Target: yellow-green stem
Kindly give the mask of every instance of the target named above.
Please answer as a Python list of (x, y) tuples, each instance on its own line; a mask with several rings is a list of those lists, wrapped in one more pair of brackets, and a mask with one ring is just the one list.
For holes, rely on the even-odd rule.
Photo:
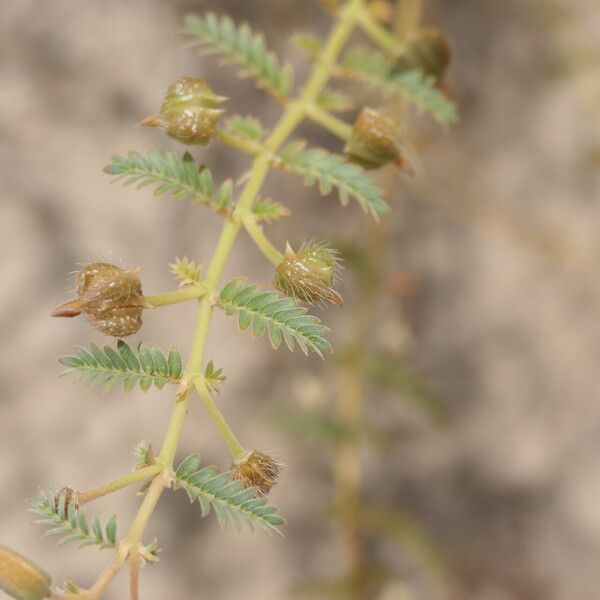
[(348, 141), (352, 132), (352, 126), (336, 116), (327, 111), (317, 104), (310, 104), (306, 106), (306, 113), (307, 117), (323, 126), (326, 129), (344, 141)]
[(84, 492), (77, 493), (77, 503), (81, 506), (103, 496), (114, 492), (136, 483), (155, 476), (163, 470), (162, 465), (151, 465), (135, 471), (127, 475), (94, 489)]
[(214, 424), (225, 442), (233, 457), (237, 461), (245, 457), (249, 453), (239, 442), (220, 411), (213, 398), (205, 382), (203, 377), (197, 377), (193, 380), (197, 391), (205, 406)]
[(198, 283), (198, 284), (187, 286), (177, 290), (150, 296), (146, 296), (145, 299), (154, 307), (158, 307), (182, 302), (194, 299), (199, 299), (208, 292), (206, 286), (202, 283)]
[(365, 7), (360, 9), (360, 18), (358, 23), (367, 36), (381, 48), (386, 52), (394, 56), (398, 56), (403, 51), (403, 45), (394, 34), (379, 23)]
[(125, 544), (130, 548), (135, 547), (140, 541), (143, 535), (152, 514), (164, 489), (170, 484), (170, 475), (167, 471), (163, 471), (160, 475), (154, 478), (144, 498), (142, 505), (135, 518), (124, 540)]
[(227, 132), (222, 129), (217, 129), (215, 135), (218, 140), (227, 145), (252, 156), (260, 154), (263, 150), (262, 144), (260, 142), (249, 139), (245, 139)]
[(266, 236), (261, 225), (257, 223), (255, 218), (251, 214), (243, 219), (243, 223), (246, 230), (263, 254), (274, 266), (278, 266), (282, 261), (284, 257), (270, 241)]

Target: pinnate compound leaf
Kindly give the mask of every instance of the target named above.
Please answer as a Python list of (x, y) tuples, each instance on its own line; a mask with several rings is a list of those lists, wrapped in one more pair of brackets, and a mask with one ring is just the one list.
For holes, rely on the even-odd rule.
[(346, 206), (351, 198), (357, 200), (363, 208), (376, 217), (389, 211), (389, 207), (383, 198), (382, 190), (377, 186), (372, 178), (358, 165), (347, 162), (343, 156), (331, 153), (321, 148), (306, 148), (304, 142), (293, 142), (282, 150), (274, 162), (275, 167), (303, 176), (306, 185), (318, 185), (322, 195), (326, 195), (337, 189), (342, 205)]
[(98, 515), (93, 518), (91, 528), (88, 523), (83, 508), (79, 508), (75, 497), (67, 498), (67, 493), (63, 492), (57, 495), (49, 491), (39, 490), (36, 497), (28, 499), (29, 511), (40, 517), (34, 522), (49, 527), (44, 536), (60, 534), (61, 538), (57, 541), (60, 545), (78, 541), (80, 546), (97, 545), (103, 548), (116, 548), (117, 542), (117, 519), (114, 515), (103, 529)]
[(127, 156), (117, 155), (112, 158), (112, 162), (103, 169), (106, 174), (115, 176), (114, 181), (123, 180), (125, 186), (136, 184), (138, 189), (151, 185), (156, 185), (155, 195), (169, 193), (174, 201), (190, 197), (193, 204), (203, 204), (218, 212), (227, 205), (231, 197), (231, 184), (227, 182), (215, 193), (215, 188), (212, 176), (207, 167), (197, 165), (193, 158), (187, 152), (181, 159), (173, 152), (167, 151), (164, 155), (155, 150), (150, 150), (146, 157), (135, 151), (130, 151)]
[(436, 87), (434, 79), (415, 69), (407, 70), (398, 69), (379, 52), (356, 48), (348, 52), (344, 58), (341, 65), (342, 73), (346, 76), (361, 81), (388, 96), (401, 96), (422, 110), (429, 111), (439, 122), (451, 124), (458, 120), (456, 105), (441, 90)]
[(180, 353), (174, 348), (171, 349), (167, 358), (160, 348), (141, 343), (138, 347), (137, 353), (127, 344), (122, 339), (117, 342), (117, 351), (107, 345), (102, 349), (91, 342), (89, 351), (81, 347), (75, 347), (73, 355), (61, 357), (58, 361), (66, 367), (63, 373), (77, 375), (79, 380), (86, 381), (92, 386), (101, 384), (106, 391), (121, 381), (123, 389), (126, 393), (132, 391), (138, 384), (145, 392), (153, 384), (161, 390), (167, 383), (179, 384), (182, 372), (182, 361)]
[(243, 279), (235, 279), (227, 284), (220, 293), (219, 304), (228, 315), (237, 315), (241, 330), (250, 329), (256, 337), (267, 333), (273, 347), (278, 348), (283, 340), (291, 351), (297, 343), (306, 355), (311, 350), (322, 357), (323, 353), (331, 351), (331, 346), (323, 336), (328, 330), (317, 317), (307, 314), (306, 308), (298, 306), (293, 299), (282, 295), (276, 290), (263, 290), (257, 285), (246, 285)]
[(258, 491), (254, 487), (246, 488), (241, 480), (231, 480), (228, 474), (219, 472), (215, 467), (209, 466), (198, 470), (200, 461), (197, 455), (192, 455), (184, 460), (177, 469), (173, 489), (185, 489), (191, 502), (197, 501), (201, 508), (202, 516), (207, 516), (213, 509), (222, 527), (227, 526), (230, 522), (239, 532), (244, 522), (252, 531), (255, 524), (267, 531), (281, 533), (279, 528), (286, 523), (284, 519), (276, 513), (276, 509), (267, 504), (267, 498), (263, 496), (258, 496)]
[(194, 15), (190, 15), (185, 18), (184, 27), (185, 33), (191, 37), (196, 44), (204, 48), (206, 54), (218, 54), (224, 57), (225, 61), (238, 65), (241, 69), (242, 76), (251, 76), (256, 80), (258, 87), (266, 90), (279, 101), (284, 100), (289, 94), (293, 86), (293, 72), (290, 65), (281, 66), (280, 61), (274, 53), (268, 50), (263, 35), (254, 33), (247, 24), (238, 26), (227, 16), (218, 17), (212, 13), (203, 17)]

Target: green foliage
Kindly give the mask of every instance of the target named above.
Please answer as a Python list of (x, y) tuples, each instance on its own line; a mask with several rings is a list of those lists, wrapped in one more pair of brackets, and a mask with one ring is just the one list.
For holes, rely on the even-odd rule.
[(226, 377), (223, 373), (222, 368), (215, 368), (214, 364), (211, 359), (207, 364), (204, 375), (205, 382), (210, 391), (214, 393), (218, 393), (222, 385), (225, 381)]
[(214, 467), (206, 467), (199, 470), (200, 460), (196, 454), (186, 458), (177, 469), (174, 484), (174, 489), (182, 488), (186, 491), (191, 502), (197, 501), (200, 505), (202, 516), (207, 516), (213, 508), (222, 527), (231, 522), (237, 530), (241, 531), (242, 523), (246, 523), (252, 531), (255, 524), (270, 532), (280, 533), (279, 527), (286, 523), (281, 516), (276, 514), (276, 508), (267, 505), (267, 499), (263, 496), (258, 497), (256, 487), (245, 488), (241, 480), (232, 481), (227, 473), (221, 473)]
[(220, 305), (228, 315), (238, 315), (239, 325), (242, 330), (250, 328), (255, 337), (267, 333), (273, 347), (278, 349), (283, 339), (290, 350), (294, 349), (296, 342), (306, 355), (310, 349), (322, 357), (323, 353), (331, 351), (331, 346), (323, 336), (328, 330), (316, 316), (306, 314), (306, 308), (296, 305), (294, 300), (273, 290), (263, 291), (256, 285), (247, 286), (243, 279), (236, 279), (224, 286), (219, 299)]
[(200, 283), (201, 277), (201, 271), (202, 267), (186, 257), (181, 258), (176, 258), (174, 263), (169, 265), (171, 271), (180, 282), (180, 287), (184, 287)]
[(28, 499), (30, 512), (43, 517), (33, 522), (52, 527), (46, 531), (45, 536), (54, 535), (63, 535), (58, 543), (61, 545), (73, 542), (79, 542), (81, 547), (91, 545), (98, 545), (103, 548), (115, 548), (117, 543), (117, 521), (116, 516), (111, 517), (103, 529), (98, 516), (94, 517), (90, 527), (88, 523), (83, 508), (77, 508), (76, 497), (67, 502), (67, 495), (64, 491), (57, 497), (53, 493), (40, 490), (35, 498)]
[(140, 343), (136, 353), (124, 341), (119, 340), (117, 344), (117, 351), (107, 345), (102, 349), (92, 342), (89, 350), (76, 345), (73, 355), (64, 356), (59, 359), (60, 363), (67, 367), (63, 374), (76, 374), (79, 380), (87, 381), (91, 386), (102, 385), (105, 390), (112, 388), (116, 383), (121, 382), (125, 393), (132, 391), (138, 384), (143, 391), (148, 390), (153, 384), (161, 390), (167, 383), (178, 384), (182, 373), (182, 357), (176, 349), (172, 348), (167, 357), (157, 346)]
[(225, 131), (230, 134), (243, 140), (247, 140), (255, 142), (260, 142), (263, 140), (265, 133), (262, 123), (257, 118), (251, 117), (242, 117), (238, 115), (234, 115), (225, 122)]
[(256, 79), (258, 87), (264, 89), (274, 96), (278, 101), (284, 100), (289, 94), (293, 86), (293, 71), (289, 65), (282, 67), (276, 55), (267, 49), (263, 35), (253, 33), (246, 23), (238, 27), (228, 16), (218, 17), (212, 14), (203, 17), (192, 15), (187, 16), (185, 20), (185, 33), (192, 36), (197, 45), (202, 46), (207, 54), (216, 54), (223, 55), (226, 61), (241, 66), (243, 76), (251, 76)]
[(269, 199), (265, 199), (259, 198), (252, 208), (252, 212), (258, 221), (263, 221), (269, 223), (280, 219), (289, 216), (290, 212), (289, 209), (282, 204)]
[(333, 113), (346, 112), (355, 109), (355, 101), (347, 94), (337, 90), (329, 90), (325, 89), (321, 94), (317, 100), (317, 104), (323, 109)]
[(434, 79), (417, 70), (399, 70), (380, 53), (358, 48), (347, 53), (343, 60), (341, 67), (343, 75), (363, 82), (389, 96), (399, 95), (423, 110), (429, 111), (440, 123), (455, 123), (458, 119), (456, 106), (445, 94), (436, 87)]
[(180, 160), (174, 152), (168, 151), (162, 156), (157, 150), (150, 150), (146, 158), (138, 152), (131, 151), (125, 156), (117, 155), (113, 157), (112, 163), (104, 168), (105, 173), (116, 176), (114, 181), (123, 180), (125, 185), (137, 184), (137, 189), (152, 185), (157, 185), (154, 195), (169, 193), (174, 201), (186, 198), (190, 198), (193, 204), (201, 204), (206, 205), (217, 212), (221, 212), (227, 207), (232, 195), (232, 181), (226, 181), (216, 193), (212, 176), (207, 167), (197, 165), (191, 155), (187, 152)]
[(133, 451), (133, 455), (137, 458), (137, 462), (136, 469), (139, 469), (156, 464), (156, 462), (152, 445), (146, 440), (142, 440), (136, 444)]
[(306, 148), (304, 142), (294, 142), (285, 147), (278, 156), (275, 166), (304, 177), (305, 185), (312, 185), (318, 184), (321, 195), (327, 195), (336, 187), (343, 206), (348, 205), (350, 197), (356, 199), (364, 209), (376, 217), (389, 211), (389, 207), (383, 198), (382, 191), (365, 171), (357, 165), (347, 162), (343, 156), (330, 153), (320, 148)]
[(323, 43), (321, 39), (310, 33), (296, 33), (291, 40), (292, 44), (298, 48), (308, 53), (311, 58), (316, 58), (322, 49)]

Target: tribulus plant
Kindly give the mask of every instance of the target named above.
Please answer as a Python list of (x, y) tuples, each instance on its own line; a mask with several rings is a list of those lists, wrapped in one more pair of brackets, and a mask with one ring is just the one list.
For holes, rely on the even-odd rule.
[[(337, 78), (353, 80), (369, 90), (410, 103), (445, 123), (455, 121), (456, 109), (422, 65), (399, 68), (398, 60), (407, 46), (380, 22), (365, 0), (327, 2), (335, 23), (325, 40), (301, 35), (315, 61), (305, 85), (295, 93), (293, 71), (269, 51), (262, 35), (253, 33), (247, 25), (237, 26), (229, 17), (189, 16), (184, 23), (185, 34), (206, 53), (220, 54), (282, 106), (282, 116), (268, 130), (257, 119), (232, 115), (223, 121), (222, 98), (202, 80), (186, 76), (170, 85), (158, 115), (143, 122), (161, 128), (179, 143), (204, 145), (213, 139), (254, 157), (251, 169), (238, 191), (230, 179), (217, 186), (209, 170), (188, 153), (151, 151), (144, 155), (135, 151), (115, 156), (104, 171), (115, 179), (142, 188), (154, 184), (156, 194), (169, 194), (174, 200), (187, 198), (224, 218), (218, 245), (204, 267), (187, 258), (175, 260), (171, 267), (180, 284), (176, 290), (149, 296), (143, 294), (138, 269), (125, 269), (104, 262), (87, 265), (76, 276), (76, 298), (54, 310), (54, 316), (72, 317), (83, 313), (98, 332), (120, 339), (141, 329), (143, 310), (189, 301), (197, 302), (198, 312), (191, 348), (185, 362), (177, 349), (164, 350), (142, 342), (133, 348), (121, 339), (114, 344), (79, 346), (60, 360), (68, 373), (105, 390), (119, 383), (125, 392), (154, 387), (173, 389), (173, 410), (161, 448), (156, 455), (147, 441), (136, 444), (134, 469), (122, 477), (85, 492), (65, 487), (37, 493), (29, 507), (60, 541), (99, 546), (114, 555), (95, 583), (86, 589), (70, 582), (52, 593), (54, 600), (77, 597), (94, 600), (102, 596), (120, 570), (129, 563), (131, 599), (139, 598), (138, 574), (142, 565), (159, 561), (157, 540), (144, 540), (152, 514), (165, 489), (184, 489), (191, 502), (197, 502), (203, 517), (213, 511), (222, 525), (258, 527), (278, 533), (285, 522), (266, 497), (278, 478), (281, 466), (263, 451), (246, 449), (231, 429), (215, 401), (226, 376), (206, 355), (207, 335), (215, 310), (237, 318), (241, 330), (250, 330), (255, 337), (266, 336), (274, 348), (285, 347), (323, 356), (331, 350), (325, 325), (301, 303), (343, 303), (335, 288), (339, 268), (336, 252), (325, 243), (309, 243), (280, 252), (265, 235), (264, 226), (290, 215), (284, 204), (261, 197), (262, 186), (271, 168), (284, 171), (327, 195), (336, 190), (344, 207), (352, 200), (377, 219), (389, 210), (381, 190), (360, 165), (373, 168), (400, 160), (395, 144), (395, 124), (371, 110), (361, 112), (355, 127), (334, 114), (352, 107), (352, 99), (332, 86)], [(231, 454), (233, 465), (223, 470), (203, 463), (198, 453), (175, 463), (184, 421), (196, 393)], [(236, 278), (223, 286), (220, 277), (240, 231), (245, 230), (271, 266), (265, 279), (275, 281), (271, 289)], [(98, 498), (141, 482), (143, 498), (133, 523), (120, 535), (116, 515), (104, 522), (96, 516), (89, 519), (88, 505)], [(305, 119), (317, 122), (338, 138), (347, 155), (309, 146), (306, 142), (288, 139)], [(376, 49), (346, 48), (356, 30), (362, 30), (374, 43)]]

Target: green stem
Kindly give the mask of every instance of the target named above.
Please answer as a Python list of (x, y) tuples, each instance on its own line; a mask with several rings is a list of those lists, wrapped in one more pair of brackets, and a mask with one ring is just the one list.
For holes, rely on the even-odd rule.
[(348, 141), (352, 133), (352, 126), (347, 123), (343, 120), (330, 113), (317, 104), (311, 104), (306, 106), (306, 113), (307, 117), (323, 126), (326, 129), (344, 141)]
[(235, 461), (242, 459), (249, 453), (239, 442), (223, 416), (211, 395), (203, 377), (195, 377), (193, 382), (212, 420), (229, 449)]
[(284, 257), (270, 241), (264, 233), (262, 226), (257, 223), (255, 218), (250, 214), (243, 219), (244, 227), (253, 240), (264, 255), (274, 266), (278, 266), (282, 261)]
[(164, 489), (170, 485), (170, 475), (167, 471), (163, 471), (160, 475), (154, 478), (145, 496), (142, 504), (124, 540), (125, 546), (131, 548), (135, 547), (140, 541), (157, 504)]
[(136, 483), (155, 476), (164, 469), (161, 465), (156, 464), (145, 467), (97, 488), (77, 494), (77, 503), (81, 506), (94, 500)]
[(221, 129), (217, 129), (215, 135), (218, 140), (227, 145), (252, 156), (258, 156), (263, 150), (262, 143), (252, 140), (243, 138), (229, 133)]
[(360, 17), (357, 22), (366, 35), (382, 49), (386, 52), (394, 56), (400, 56), (404, 46), (394, 34), (379, 23), (365, 7), (359, 8)]
[(145, 299), (154, 307), (158, 307), (200, 298), (207, 293), (207, 287), (202, 283), (198, 283), (198, 284), (187, 286), (180, 289), (151, 296), (146, 296)]

